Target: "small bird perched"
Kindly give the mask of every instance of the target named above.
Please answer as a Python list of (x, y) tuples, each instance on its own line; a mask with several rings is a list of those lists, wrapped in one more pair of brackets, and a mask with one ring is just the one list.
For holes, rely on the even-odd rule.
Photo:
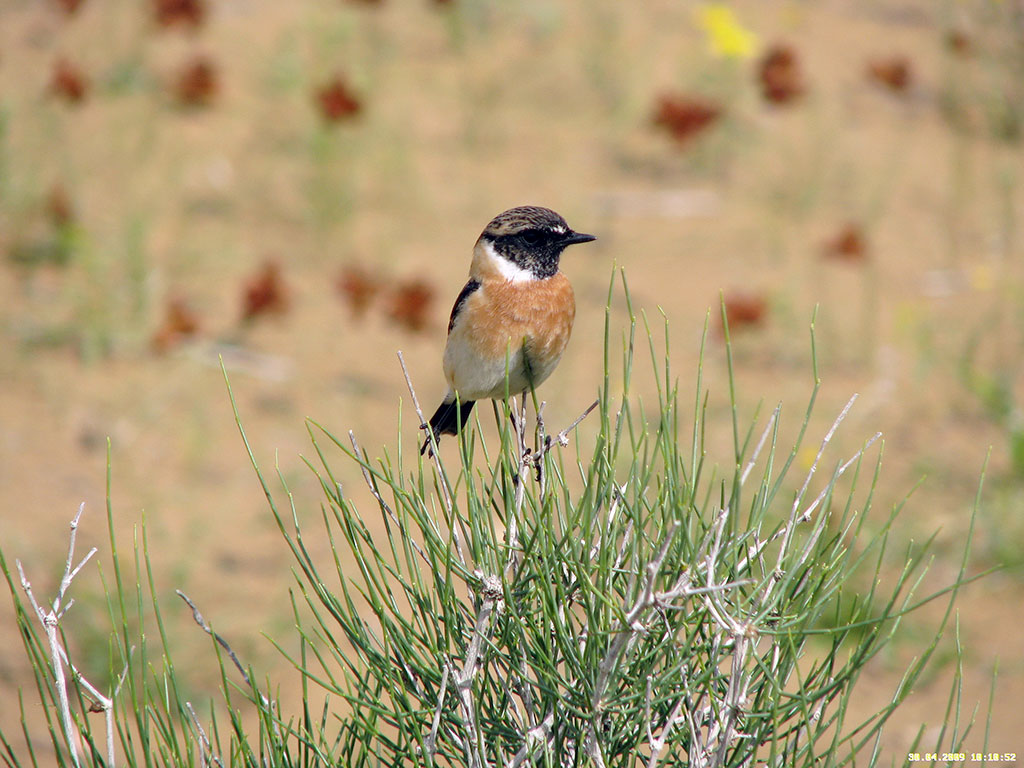
[[(558, 270), (561, 253), (567, 246), (597, 239), (592, 235), (574, 232), (559, 214), (544, 207), (524, 206), (505, 211), (488, 224), (475, 244), (468, 281), (455, 301), (450, 317), (443, 368), (450, 389), (428, 423), (436, 441), (443, 434), (457, 434), (465, 425), (475, 401), (483, 399), (504, 399), (540, 385), (555, 369), (568, 343), (575, 315), (574, 293), (567, 277)], [(431, 441), (428, 434), (420, 453), (428, 452)]]

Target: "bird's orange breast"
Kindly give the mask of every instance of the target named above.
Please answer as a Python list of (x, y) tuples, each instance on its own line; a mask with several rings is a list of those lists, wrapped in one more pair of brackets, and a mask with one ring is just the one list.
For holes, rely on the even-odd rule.
[(498, 279), (485, 279), (478, 290), (470, 297), (464, 310), (465, 317), (459, 320), (467, 323), (467, 339), (477, 354), (486, 359), (504, 359), (510, 347), (514, 350), (524, 343), (532, 365), (545, 368), (557, 362), (567, 345), (575, 316), (575, 304), (573, 290), (566, 276), (560, 272), (549, 278), (517, 282)]

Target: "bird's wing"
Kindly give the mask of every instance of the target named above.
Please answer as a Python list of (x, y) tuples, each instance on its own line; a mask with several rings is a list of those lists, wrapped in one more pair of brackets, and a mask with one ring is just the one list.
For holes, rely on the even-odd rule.
[(471, 294), (480, 288), (481, 282), (475, 279), (470, 279), (463, 288), (454, 303), (450, 317), (448, 328), (448, 333), (450, 334), (455, 323), (457, 317), (462, 310), (466, 301)]

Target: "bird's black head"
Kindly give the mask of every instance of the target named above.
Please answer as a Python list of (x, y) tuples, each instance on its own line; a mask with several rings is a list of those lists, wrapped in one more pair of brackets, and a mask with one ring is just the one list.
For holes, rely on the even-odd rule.
[(569, 245), (588, 242), (597, 239), (592, 235), (574, 232), (559, 214), (547, 208), (531, 206), (523, 206), (508, 210), (494, 218), (483, 231), (480, 239), (491, 246), (496, 254), (537, 278), (551, 277), (558, 272), (560, 254)]

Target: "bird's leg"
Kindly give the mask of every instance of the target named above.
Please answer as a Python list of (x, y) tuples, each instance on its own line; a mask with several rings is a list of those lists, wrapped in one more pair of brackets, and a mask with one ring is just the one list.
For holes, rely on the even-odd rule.
[(546, 402), (542, 401), (538, 404), (534, 395), (536, 414), (536, 424), (534, 444), (531, 460), (534, 466), (536, 479), (541, 486), (542, 496), (545, 486), (544, 477), (543, 456), (550, 446), (551, 438), (546, 433), (543, 413)]
[(434, 454), (433, 445), (436, 444), (437, 436), (428, 422), (422, 422), (419, 428), (424, 433), (424, 441), (419, 453), (425, 455), (430, 459), (434, 459)]
[(508, 417), (514, 433), (520, 455), (523, 455), (525, 448), (526, 407), (525, 392), (524, 394), (521, 408), (517, 406), (516, 400), (514, 396), (506, 402)]
[(517, 464), (513, 481), (515, 490), (514, 503), (514, 514), (510, 516), (507, 531), (507, 539), (509, 546), (510, 558), (509, 565), (517, 567), (519, 542), (518, 537), (519, 524), (518, 520), (523, 506), (525, 490), (524, 479), (528, 475), (529, 457), (529, 450), (525, 444), (525, 427), (526, 423), (525, 410), (526, 397), (524, 392), (521, 411), (517, 411), (517, 405), (514, 396), (508, 402), (508, 412), (515, 436), (517, 452)]
[(519, 443), (520, 455), (525, 461), (530, 453), (530, 449), (526, 444), (526, 430), (527, 420), (526, 416), (527, 394), (525, 390), (522, 394), (521, 408), (517, 414), (518, 420), (518, 426), (517, 433), (519, 437)]
[(512, 400), (508, 405), (508, 417), (513, 429), (516, 434), (518, 434), (519, 428), (518, 421), (516, 415), (516, 410), (514, 398)]
[(546, 401), (537, 402), (536, 394), (534, 392), (534, 405), (536, 412), (536, 419), (534, 441), (534, 453), (536, 453), (544, 443), (546, 433), (543, 412), (546, 405)]
[[(537, 404), (534, 385), (534, 370), (530, 354), (528, 338), (524, 338), (522, 343), (521, 352), (527, 386), (522, 393), (522, 403), (520, 415), (522, 422), (520, 426), (521, 442), (520, 448), (524, 466), (530, 451), (526, 446), (526, 407), (528, 395), (533, 397), (535, 408), (537, 408)], [(538, 419), (538, 426), (540, 423), (540, 412), (539, 407), (537, 411)]]

